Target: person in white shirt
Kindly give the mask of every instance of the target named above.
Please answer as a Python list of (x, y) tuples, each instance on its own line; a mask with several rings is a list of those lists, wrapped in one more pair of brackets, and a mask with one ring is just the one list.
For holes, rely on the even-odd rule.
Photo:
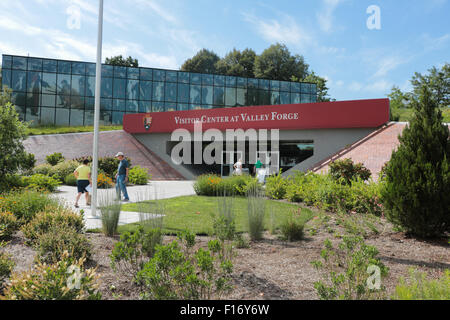
[(235, 173), (237, 175), (242, 175), (242, 159), (239, 159), (238, 162), (235, 163), (233, 167), (234, 167)]

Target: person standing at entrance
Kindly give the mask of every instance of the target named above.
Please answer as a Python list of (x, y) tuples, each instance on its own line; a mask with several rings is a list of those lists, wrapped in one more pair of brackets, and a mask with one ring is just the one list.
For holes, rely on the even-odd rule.
[(77, 180), (77, 185), (78, 193), (76, 198), (75, 207), (79, 208), (78, 202), (82, 194), (85, 193), (86, 197), (86, 203), (88, 207), (90, 205), (89, 196), (89, 192), (85, 189), (90, 185), (92, 185), (91, 174), (91, 170), (89, 166), (88, 167), (89, 162), (86, 158), (83, 162), (83, 164), (78, 167), (73, 173)]
[(242, 159), (239, 159), (238, 162), (235, 163), (233, 167), (234, 167), (235, 173), (237, 175), (242, 175), (242, 168), (243, 164), (242, 163)]
[(123, 193), (124, 199), (123, 201), (129, 201), (129, 198), (126, 187), (126, 183), (128, 182), (129, 170), (129, 164), (127, 160), (125, 158), (123, 153), (122, 152), (118, 152), (115, 157), (120, 161), (118, 168), (118, 171), (116, 175), (116, 186), (117, 196), (120, 201), (121, 197), (121, 193)]

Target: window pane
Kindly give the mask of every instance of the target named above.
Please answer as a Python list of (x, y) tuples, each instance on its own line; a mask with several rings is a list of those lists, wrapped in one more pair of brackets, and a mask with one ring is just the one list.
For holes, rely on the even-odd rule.
[(139, 98), (139, 81), (137, 80), (128, 80), (127, 89), (127, 99), (132, 100), (138, 100)]
[(43, 107), (42, 109), (41, 107), (41, 115), (40, 124), (43, 125), (54, 125), (55, 121), (55, 108), (47, 108)]
[(41, 96), (41, 105), (45, 107), (55, 107), (56, 101), (56, 97), (55, 95), (43, 94)]
[(152, 98), (152, 82), (150, 81), (140, 81), (140, 100), (151, 100)]
[(301, 83), (301, 93), (309, 93), (309, 84), (307, 83)]
[(126, 95), (126, 80), (124, 79), (116, 79), (118, 78), (114, 79), (113, 96), (113, 98), (125, 99)]
[(92, 63), (87, 63), (86, 66), (86, 75), (90, 76), (94, 76), (95, 78), (96, 74), (96, 64)]
[(57, 88), (58, 94), (70, 95), (71, 89), (71, 77), (70, 75), (58, 74), (57, 77)]
[(123, 66), (114, 66), (114, 77), (119, 78), (126, 78), (126, 76), (127, 68)]
[(10, 56), (3, 56), (3, 61), (2, 65), (4, 69), (5, 68), (11, 69), (12, 67), (12, 57)]
[(290, 93), (288, 92), (280, 92), (280, 104), (289, 104), (291, 99), (290, 98)]
[(86, 72), (86, 68), (85, 63), (73, 62), (72, 65), (72, 74), (81, 75), (85, 75)]
[(308, 103), (310, 102), (310, 98), (309, 94), (302, 94), (301, 97), (301, 103)]
[(317, 85), (315, 84), (311, 84), (310, 87), (310, 93), (315, 95), (317, 92)]
[(56, 74), (54, 73), (43, 73), (42, 76), (42, 92), (45, 94), (56, 94)]
[(31, 71), (42, 71), (42, 59), (33, 58), (29, 58), (28, 61), (28, 70)]
[(156, 81), (166, 81), (166, 71), (162, 70), (154, 70), (153, 73), (153, 80)]
[(133, 79), (138, 80), (139, 78), (139, 68), (133, 68), (129, 67), (127, 71), (127, 75), (128, 79)]
[(212, 85), (210, 86), (214, 85), (214, 76), (210, 74), (202, 74), (202, 84), (205, 85)]
[(178, 81), (184, 83), (189, 83), (189, 77), (191, 75), (187, 72), (179, 72), (178, 77)]
[(201, 102), (201, 86), (197, 85), (191, 85), (190, 88), (190, 103), (195, 104), (200, 104)]
[(239, 106), (246, 106), (247, 104), (246, 97), (247, 93), (247, 89), (238, 88), (237, 91), (237, 100), (236, 105)]
[(46, 72), (57, 72), (57, 61), (55, 60), (44, 60), (43, 63), (43, 71)]
[[(85, 110), (94, 110), (95, 108), (95, 98), (89, 97), (90, 98), (85, 98)], [(100, 108), (101, 110), (101, 107)]]
[(74, 109), (70, 110), (70, 126), (83, 126), (84, 124), (84, 110), (83, 110)]
[(291, 92), (300, 93), (301, 91), (301, 87), (299, 82), (294, 82), (292, 83), (291, 84)]
[(21, 106), (25, 106), (26, 104), (26, 93), (17, 92), (13, 92), (11, 102), (15, 105)]
[(116, 111), (121, 111), (125, 112), (126, 110), (126, 104), (125, 100), (117, 99), (113, 99), (113, 110)]
[(189, 104), (178, 104), (178, 110), (181, 111), (189, 110)]
[(112, 104), (112, 99), (101, 98), (101, 110), (111, 110), (113, 109)]
[(148, 68), (140, 68), (140, 79), (143, 80), (152, 80), (153, 78), (153, 70)]
[(123, 121), (123, 117), (124, 113), (122, 112), (113, 112), (112, 115), (112, 124), (115, 125), (121, 125)]
[(62, 61), (58, 61), (58, 73), (65, 73), (70, 74), (71, 72), (71, 64), (70, 62)]
[(271, 103), (272, 105), (276, 105), (280, 104), (280, 93), (277, 91), (271, 91)]
[(76, 96), (72, 96), (70, 102), (71, 100), (71, 109), (83, 109), (84, 111), (84, 97)]
[(276, 80), (271, 80), (270, 82), (271, 90), (277, 90), (277, 92), (280, 88), (280, 81)]
[(106, 78), (102, 77), (101, 80), (102, 85), (101, 90), (101, 96), (104, 98), (112, 98), (112, 93), (113, 79), (111, 78)]
[(202, 109), (201, 105), (197, 104), (190, 104), (189, 106), (189, 110), (200, 110)]
[(291, 103), (293, 104), (297, 104), (301, 103), (301, 94), (299, 93), (292, 93), (291, 96)]
[(187, 84), (178, 84), (178, 102), (181, 103), (189, 103), (189, 85)]
[(26, 72), (24, 71), (19, 71), (13, 70), (12, 73), (12, 89), (15, 91), (21, 91), (25, 92), (26, 90)]
[(258, 88), (259, 85), (258, 80), (259, 79), (248, 79), (248, 88)]
[(258, 103), (260, 105), (270, 105), (271, 103), (271, 96), (270, 91), (266, 90), (260, 90), (262, 89), (258, 90), (259, 94), (259, 98)]
[(27, 85), (27, 91), (30, 92), (39, 93), (41, 89), (41, 73), (39, 72), (28, 72)]
[(190, 76), (190, 82), (191, 84), (200, 85), (201, 83), (202, 75), (197, 73), (191, 73)]
[(313, 94), (315, 95), (311, 95), (310, 98), (311, 103), (316, 103), (317, 101), (317, 95)]
[(139, 104), (139, 112), (142, 113), (147, 113), (152, 112), (151, 102), (149, 101), (140, 101)]
[(155, 101), (164, 101), (164, 82), (154, 82), (153, 85), (153, 93), (152, 100)]
[(71, 90), (72, 95), (79, 95), (84, 96), (85, 94), (85, 76), (73, 75), (72, 76), (72, 92)]
[(177, 80), (177, 72), (175, 71), (167, 71), (166, 74), (166, 81), (171, 82), (177, 82), (178, 78)]
[(226, 88), (225, 104), (226, 106), (230, 106), (232, 107), (236, 106), (236, 89), (234, 88)]
[(201, 103), (204, 104), (213, 104), (213, 95), (214, 87), (210, 86), (205, 86), (203, 87), (202, 88), (202, 96)]
[(225, 76), (219, 75), (215, 75), (214, 78), (214, 82), (215, 86), (224, 86), (225, 84)]
[(26, 110), (25, 120), (28, 122), (28, 121), (32, 121), (32, 122), (31, 126), (35, 126), (38, 125), (40, 112), (40, 108), (38, 107), (27, 107)]
[(94, 124), (94, 118), (95, 114), (94, 111), (85, 111), (84, 116), (84, 126), (93, 126)]
[(94, 77), (89, 76), (87, 77), (86, 78), (86, 96), (92, 97), (95, 96), (95, 88), (96, 78)]
[(168, 102), (176, 102), (177, 100), (177, 85), (178, 84), (174, 83), (167, 82), (165, 88), (165, 100)]
[(60, 126), (68, 126), (69, 124), (69, 110), (67, 109), (62, 109), (56, 108), (55, 123), (55, 125)]
[(224, 93), (224, 88), (222, 87), (214, 87), (214, 102), (213, 100), (214, 105), (218, 105), (220, 106), (224, 105), (225, 100)]
[(112, 116), (111, 112), (108, 112), (104, 111), (100, 113), (100, 125), (108, 126), (112, 124)]
[(102, 78), (105, 77), (113, 77), (114, 67), (110, 65), (102, 65)]
[(232, 76), (227, 76), (226, 79), (226, 86), (231, 87), (236, 87), (236, 84), (237, 78)]
[(170, 103), (166, 102), (165, 105), (165, 110), (166, 112), (171, 111), (176, 111), (177, 108), (175, 103)]
[(70, 96), (60, 95), (59, 94), (56, 98), (56, 106), (60, 108), (70, 108)]
[(138, 101), (134, 100), (128, 100), (127, 103), (126, 108), (126, 112), (133, 113), (134, 113), (138, 112), (139, 106)]
[(259, 80), (259, 88), (262, 89), (269, 90), (270, 86), (270, 80), (260, 79)]
[(13, 63), (12, 67), (13, 69), (22, 70), (26, 70), (27, 68), (27, 58), (21, 57), (13, 57)]
[(254, 106), (259, 104), (258, 99), (258, 89), (249, 88), (248, 91), (248, 99), (247, 104), (250, 106)]
[(12, 87), (11, 74), (11, 70), (7, 69), (2, 69), (2, 86), (6, 86), (10, 88)]
[(42, 106), (41, 105), (41, 102), (40, 95), (37, 91), (36, 93), (27, 93), (27, 106), (38, 107)]
[(152, 111), (155, 112), (163, 112), (164, 110), (164, 103), (162, 102), (153, 102), (152, 105)]
[(243, 88), (247, 88), (247, 78), (239, 77), (237, 79), (237, 87)]

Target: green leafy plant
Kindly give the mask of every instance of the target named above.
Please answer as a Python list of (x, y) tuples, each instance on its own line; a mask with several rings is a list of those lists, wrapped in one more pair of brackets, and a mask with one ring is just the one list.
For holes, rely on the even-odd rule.
[(9, 239), (12, 235), (19, 227), (19, 223), (16, 217), (10, 212), (4, 212), (0, 211), (0, 240), (2, 240)]
[(285, 197), (288, 185), (288, 180), (284, 178), (281, 174), (281, 169), (277, 175), (275, 175), (271, 176), (266, 179), (266, 196), (267, 196), (272, 199), (282, 199)]
[(388, 268), (377, 258), (378, 252), (376, 247), (365, 244), (362, 237), (350, 236), (344, 236), (342, 241), (336, 249), (329, 239), (325, 241), (323, 250), (321, 252), (321, 260), (311, 262), (313, 266), (321, 272), (322, 280), (315, 282), (314, 285), (317, 291), (319, 298), (323, 300), (358, 300), (381, 299), (385, 296), (385, 288), (381, 281), (388, 275)]
[(11, 277), (11, 282), (4, 291), (4, 296), (0, 296), (0, 300), (101, 300), (101, 294), (98, 290), (99, 285), (98, 281), (99, 277), (96, 273), (95, 269), (84, 269), (84, 258), (76, 260), (70, 257), (68, 252), (64, 252), (60, 261), (50, 265), (44, 264), (39, 262), (31, 271), (20, 273), (13, 273)]
[(73, 173), (72, 173), (68, 175), (64, 178), (64, 184), (70, 186), (77, 186), (77, 180)]
[(33, 173), (35, 174), (39, 174), (46, 175), (50, 176), (51, 175), (51, 171), (53, 167), (53, 166), (47, 163), (43, 163), (45, 164), (41, 164), (35, 167), (34, 166)]
[(352, 180), (359, 179), (365, 181), (369, 179), (371, 175), (370, 170), (366, 168), (360, 163), (354, 164), (352, 160), (347, 158), (347, 159), (338, 160), (331, 162), (329, 166), (330, 170), (330, 174), (333, 179), (339, 182), (347, 184), (351, 184)]
[(208, 250), (201, 248), (191, 253), (187, 253), (186, 246), (180, 246), (178, 242), (174, 241), (164, 246), (157, 245), (154, 257), (145, 264), (142, 270), (138, 273), (137, 280), (142, 289), (142, 297), (145, 299), (168, 300), (177, 299), (200, 300), (215, 298), (219, 298), (222, 294), (231, 290), (231, 278), (233, 266), (230, 260), (221, 255), (223, 243), (218, 240), (211, 240), (208, 244)]
[(46, 161), (49, 165), (54, 166), (61, 162), (63, 162), (65, 159), (61, 153), (53, 153), (53, 154), (46, 156)]
[(76, 161), (72, 161), (68, 160), (70, 161), (65, 161), (57, 163), (57, 164), (50, 169), (49, 175), (53, 177), (55, 179), (63, 183), (66, 176), (74, 172), (76, 168), (80, 165), (80, 163)]
[(24, 186), (29, 188), (32, 189), (41, 190), (50, 192), (54, 192), (56, 189), (60, 184), (60, 182), (47, 175), (39, 174), (33, 174), (35, 175), (22, 177), (22, 182)]
[(281, 234), (283, 239), (289, 241), (295, 241), (302, 240), (304, 236), (304, 232), (305, 222), (301, 217), (301, 207), (295, 212), (291, 211), (287, 218), (280, 224), (280, 228)]
[(148, 170), (137, 165), (137, 166), (132, 167), (129, 172), (129, 182), (136, 185), (145, 185), (147, 184), (149, 179), (150, 179), (150, 175), (148, 174)]
[(427, 274), (424, 272), (420, 272), (413, 268), (408, 271), (410, 276), (408, 280), (403, 277), (400, 278), (399, 283), (396, 287), (395, 293), (391, 299), (398, 300), (450, 300), (450, 270), (446, 270), (440, 279), (434, 280), (427, 279)]

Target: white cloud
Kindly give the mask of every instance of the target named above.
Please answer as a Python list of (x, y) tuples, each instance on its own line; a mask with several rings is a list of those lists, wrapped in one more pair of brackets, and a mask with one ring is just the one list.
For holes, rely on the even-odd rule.
[(334, 29), (333, 22), (334, 24), (334, 12), (338, 6), (340, 4), (344, 1), (341, 0), (322, 0), (323, 4), (323, 9), (316, 15), (319, 26), (321, 30), (328, 33)]

